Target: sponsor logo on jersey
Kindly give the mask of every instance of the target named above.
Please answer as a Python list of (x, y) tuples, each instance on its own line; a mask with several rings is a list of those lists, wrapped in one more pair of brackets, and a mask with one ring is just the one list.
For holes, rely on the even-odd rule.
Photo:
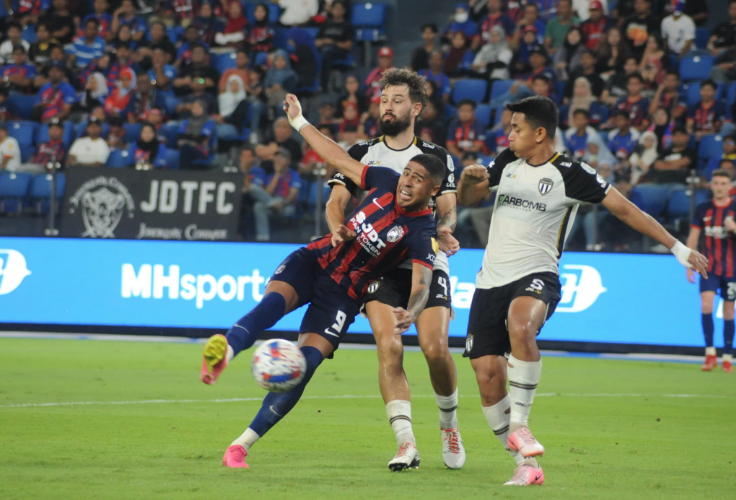
[(498, 201), (501, 206), (506, 206), (523, 209), (523, 210), (545, 212), (546, 210), (546, 204), (508, 195), (500, 194), (498, 197)]
[(562, 290), (561, 299), (556, 310), (558, 312), (567, 312), (571, 313), (583, 311), (587, 309), (594, 304), (598, 297), (607, 290), (602, 284), (602, 279), (600, 274), (594, 267), (586, 265), (563, 265), (560, 275), (560, 279), (562, 286)]
[(404, 232), (403, 228), (399, 226), (396, 226), (389, 230), (387, 237), (387, 242), (394, 243), (400, 240), (404, 236)]
[(570, 162), (561, 162), (560, 165), (564, 167), (571, 167), (572, 165), (572, 163)]
[(427, 260), (431, 261), (429, 262), (434, 262), (436, 255), (431, 253), (429, 253), (427, 257)]
[(381, 253), (381, 249), (386, 247), (386, 245), (380, 238), (377, 231), (373, 228), (372, 224), (365, 222), (366, 216), (361, 210), (356, 216), (351, 219), (350, 224), (357, 234), (357, 239), (361, 246), (374, 257), (378, 257)]
[(447, 167), (450, 172), (454, 172), (455, 169), (454, 162), (450, 154), (448, 154), (447, 157)]
[(281, 273), (285, 270), (285, 264), (281, 264), (276, 270), (274, 274), (277, 275)]
[(505, 177), (509, 178), (514, 179), (518, 176), (515, 175), (517, 174), (507, 173)]
[(0, 295), (5, 295), (10, 293), (19, 287), (25, 277), (31, 274), (27, 267), (25, 257), (18, 251), (10, 249), (0, 249)]
[(430, 149), (434, 149), (435, 147), (435, 145), (430, 143), (424, 142), (423, 140), (423, 147)]
[(376, 166), (381, 165), (381, 161), (379, 160), (370, 160), (372, 161), (368, 161), (366, 165), (369, 166)]
[(551, 179), (547, 178), (542, 178), (539, 182), (538, 188), (540, 193), (543, 195), (545, 195), (550, 192), (554, 184), (554, 183)]

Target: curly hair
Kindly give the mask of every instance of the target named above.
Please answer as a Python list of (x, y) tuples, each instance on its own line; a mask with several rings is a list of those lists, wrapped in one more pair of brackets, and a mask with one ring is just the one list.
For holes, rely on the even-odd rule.
[(409, 96), (412, 103), (419, 102), (422, 106), (422, 110), (426, 107), (428, 99), (427, 93), (426, 82), (425, 78), (414, 72), (403, 69), (395, 68), (387, 70), (380, 81), (380, 87), (382, 91), (391, 86), (407, 85), (409, 92)]

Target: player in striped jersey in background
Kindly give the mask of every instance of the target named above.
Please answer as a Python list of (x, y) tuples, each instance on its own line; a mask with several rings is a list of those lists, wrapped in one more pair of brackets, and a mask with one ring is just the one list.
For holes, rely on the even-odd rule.
[[(722, 367), (724, 372), (733, 372), (732, 361), (732, 348), (734, 336), (734, 302), (736, 298), (736, 221), (736, 202), (728, 195), (732, 187), (731, 176), (727, 171), (719, 169), (713, 172), (711, 184), (713, 199), (699, 205), (695, 212), (686, 246), (696, 250), (702, 231), (704, 235), (704, 253), (708, 260), (707, 278), (701, 276), (700, 285), (702, 324), (706, 347), (706, 359), (701, 369), (705, 371), (710, 371), (717, 367), (718, 363), (714, 339), (713, 305), (715, 293), (720, 290), (720, 295), (723, 300), (724, 340)], [(695, 282), (694, 270), (688, 268), (687, 277), (691, 284)]]

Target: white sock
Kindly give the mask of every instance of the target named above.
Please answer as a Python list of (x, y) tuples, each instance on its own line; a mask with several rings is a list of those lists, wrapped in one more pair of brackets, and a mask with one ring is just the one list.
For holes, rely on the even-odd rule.
[[(510, 415), (510, 395), (507, 394), (502, 400), (495, 405), (488, 407), (482, 407), (482, 410), (489, 425), (505, 450), (512, 456), (519, 466), (525, 459), (519, 452), (515, 452), (509, 449), (507, 441), (508, 439)], [(535, 461), (532, 465), (536, 466), (536, 460), (530, 459)]]
[(250, 428), (248, 428), (243, 434), (232, 442), (231, 446), (236, 445), (241, 445), (247, 452), (250, 448), (260, 437), (257, 433)]
[(715, 356), (716, 354), (717, 356), (716, 348), (711, 346), (712, 347), (707, 347), (705, 348), (705, 352), (706, 356), (711, 355)]
[(411, 402), (402, 400), (393, 400), (386, 404), (386, 411), (391, 426), (395, 434), (398, 446), (408, 441), (416, 446), (416, 441), (412, 430), (411, 419)]
[(227, 363), (230, 363), (234, 356), (234, 351), (232, 347), (228, 344), (226, 354), (226, 359)]
[(510, 418), (510, 432), (513, 432), (520, 427), (528, 427), (528, 419), (537, 386), (541, 377), (542, 361), (531, 362), (518, 360), (511, 354), (508, 360), (508, 375), (510, 390), (511, 407)]
[(724, 354), (722, 355), (722, 359), (725, 363), (725, 361), (730, 362), (732, 362), (732, 354)]
[(440, 410), (439, 414), (440, 418), (440, 428), (445, 429), (454, 429), (458, 428), (457, 414), (458, 400), (458, 391), (457, 387), (453, 394), (449, 396), (442, 396), (435, 393), (436, 402)]

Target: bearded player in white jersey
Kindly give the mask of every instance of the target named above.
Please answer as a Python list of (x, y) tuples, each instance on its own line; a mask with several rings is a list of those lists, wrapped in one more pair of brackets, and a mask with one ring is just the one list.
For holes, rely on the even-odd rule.
[[(426, 80), (413, 72), (401, 69), (389, 69), (381, 80), (380, 125), (382, 136), (353, 146), (347, 151), (353, 158), (372, 168), (391, 168), (400, 173), (411, 158), (418, 153), (437, 156), (446, 167), (445, 177), (438, 193), (429, 204), (435, 211), (440, 249), (434, 262), (434, 269), (428, 302), (416, 322), (419, 342), (429, 367), (430, 377), (439, 409), (444, 465), (451, 469), (460, 469), (465, 461), (465, 452), (458, 427), (457, 415), (458, 397), (456, 368), (448, 347), (448, 330), (451, 313), (451, 297), (448, 262), (444, 252), (451, 255), (460, 248), (451, 234), (456, 224), (456, 186), (452, 158), (443, 147), (420, 140), (415, 134), (415, 123), (427, 101)], [(411, 286), (411, 263), (407, 262), (369, 285), (365, 301), (365, 309), (375, 337), (379, 362), (379, 385), (389, 420), (396, 437), (398, 452), (388, 465), (393, 472), (418, 467), (420, 460), (412, 427), (409, 383), (403, 368), (403, 346), (401, 336), (395, 334), (395, 321), (392, 309), (406, 306)], [(356, 184), (337, 173), (329, 182), (333, 188), (326, 210), (326, 218), (333, 236), (333, 244), (338, 245), (345, 239), (355, 238), (355, 233), (344, 227), (344, 210), (353, 195), (358, 196)]]
[(528, 419), (537, 386), (540, 380), (542, 363), (536, 337), (560, 300), (559, 259), (580, 203), (602, 203), (607, 210), (634, 229), (669, 248), (681, 264), (706, 276), (707, 258), (685, 246), (670, 234), (654, 219), (640, 210), (605, 181), (590, 166), (555, 152), (554, 136), (558, 118), (557, 106), (547, 97), (535, 96), (507, 106), (513, 113), (509, 138), (510, 146), (487, 167), (476, 165), (465, 168), (460, 179), (458, 197), (461, 204), (471, 205), (496, 188), (495, 207), (482, 267), (477, 276), (467, 333), (465, 357), (469, 357), (479, 386), (483, 412), (494, 433), (518, 464), (513, 476), (506, 484), (522, 486), (543, 484), (544, 474), (536, 459), (544, 453), (544, 448), (534, 437), (528, 428)]

